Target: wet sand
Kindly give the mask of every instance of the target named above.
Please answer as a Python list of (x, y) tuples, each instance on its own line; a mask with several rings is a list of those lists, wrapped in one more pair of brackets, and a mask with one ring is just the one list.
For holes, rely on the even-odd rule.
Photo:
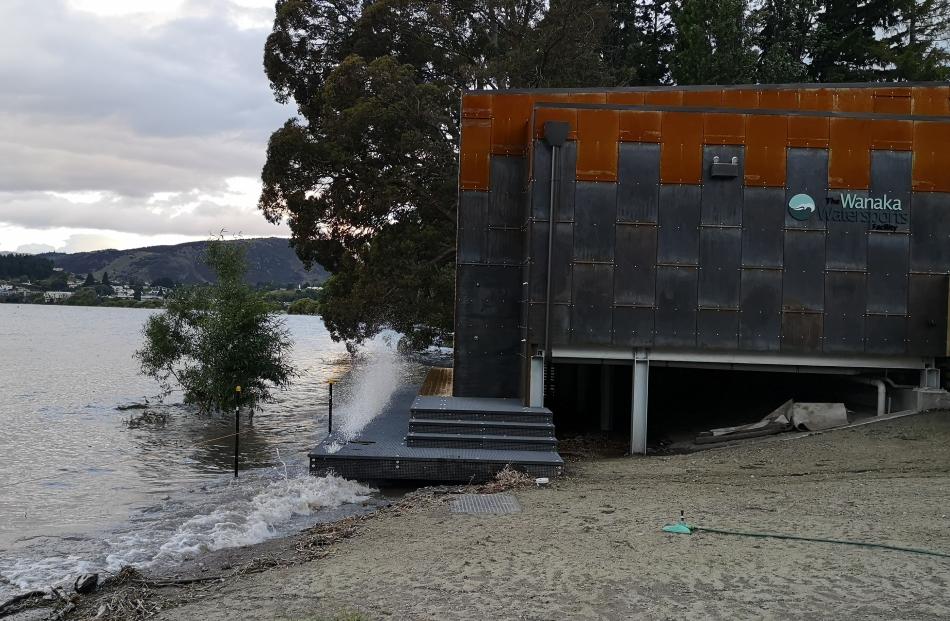
[[(659, 530), (684, 510), (689, 522), (710, 527), (870, 541), (950, 552), (950, 413), (938, 412), (796, 439), (777, 437), (740, 446), (691, 454), (641, 458), (587, 459), (571, 463), (568, 474), (548, 487), (514, 490), (524, 510), (512, 515), (480, 516), (449, 514), (450, 495), (426, 496), (409, 508), (358, 521), (355, 535), (327, 547), (323, 558), (163, 594), (163, 620), (304, 619), (439, 619), (816, 618), (890, 618), (945, 619), (950, 617), (950, 558), (831, 544), (709, 534), (669, 535)], [(227, 566), (248, 557), (292, 555), (306, 535), (230, 553)], [(219, 572), (223, 557), (204, 559), (206, 573)]]

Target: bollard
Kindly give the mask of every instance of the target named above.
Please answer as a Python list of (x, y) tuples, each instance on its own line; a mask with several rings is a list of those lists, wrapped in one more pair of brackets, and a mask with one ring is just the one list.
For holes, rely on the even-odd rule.
[(241, 388), (239, 385), (234, 389), (237, 394), (238, 406), (236, 407), (235, 418), (235, 432), (234, 436), (235, 440), (234, 445), (234, 477), (238, 479), (239, 455), (239, 445), (240, 423), (240, 411), (239, 404), (241, 393)]
[(328, 420), (328, 434), (332, 434), (333, 422), (333, 380), (328, 380), (329, 388), (329, 397)]

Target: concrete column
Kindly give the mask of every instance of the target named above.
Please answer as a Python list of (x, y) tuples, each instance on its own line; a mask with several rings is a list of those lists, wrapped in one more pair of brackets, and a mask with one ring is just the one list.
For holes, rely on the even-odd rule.
[(649, 358), (647, 350), (636, 350), (634, 358), (632, 398), (631, 419), (630, 454), (647, 454), (647, 424), (649, 369)]
[(611, 416), (613, 407), (612, 398), (612, 374), (613, 368), (609, 365), (603, 364), (600, 368), (600, 387), (601, 391), (600, 406), (600, 430), (606, 432), (610, 430), (611, 426)]
[(536, 355), (531, 358), (530, 366), (529, 387), (529, 407), (543, 407), (544, 383), (544, 357), (541, 355)]

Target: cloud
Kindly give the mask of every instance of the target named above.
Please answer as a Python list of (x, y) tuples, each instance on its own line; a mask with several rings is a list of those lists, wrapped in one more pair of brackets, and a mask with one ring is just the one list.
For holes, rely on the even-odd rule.
[(15, 251), (17, 253), (32, 254), (38, 254), (50, 252), (54, 252), (56, 249), (54, 246), (46, 244), (25, 244), (17, 247)]
[[(287, 229), (270, 226), (255, 207), (267, 138), (293, 111), (275, 103), (262, 68), (263, 45), (273, 16), (273, 0), (177, 0), (161, 3), (145, 0), (7, 0), (0, 5), (0, 169), (0, 228), (32, 232), (93, 230), (106, 233), (76, 239), (75, 246), (130, 240), (129, 235), (201, 236), (225, 228), (251, 235), (288, 235)], [(35, 238), (16, 241), (46, 243), (48, 236), (37, 233)]]

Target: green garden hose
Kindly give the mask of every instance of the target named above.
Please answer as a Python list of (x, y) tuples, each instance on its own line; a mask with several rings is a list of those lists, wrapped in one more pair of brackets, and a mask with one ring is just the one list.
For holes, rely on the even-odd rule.
[(742, 531), (714, 528), (687, 524), (682, 522), (662, 527), (664, 532), (683, 534), (689, 534), (698, 531), (737, 536), (761, 538), (767, 538), (848, 545), (862, 547), (884, 549), (946, 558), (950, 558), (950, 553), (924, 549), (871, 542), (856, 541), (816, 537), (810, 537), (786, 534)]

